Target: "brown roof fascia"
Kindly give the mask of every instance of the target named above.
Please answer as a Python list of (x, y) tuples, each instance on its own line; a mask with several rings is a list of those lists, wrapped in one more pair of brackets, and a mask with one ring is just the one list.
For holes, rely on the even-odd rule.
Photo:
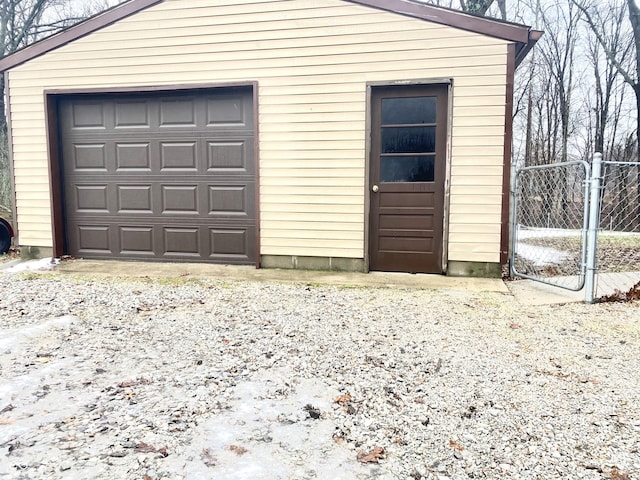
[(527, 26), (495, 19), (475, 15), (451, 9), (429, 5), (410, 0), (345, 0), (350, 2), (383, 10), (444, 25), (509, 41), (516, 43), (516, 66), (520, 63), (542, 35), (542, 32), (536, 31)]
[(514, 42), (528, 43), (530, 27), (486, 17), (482, 17), (451, 9), (429, 5), (409, 0), (345, 0), (350, 2), (359, 4), (441, 24)]
[(103, 12), (80, 23), (66, 29), (50, 37), (44, 39), (22, 49), (1, 59), (0, 60), (0, 71), (6, 71), (21, 64), (55, 49), (107, 26), (151, 6), (162, 2), (164, 0), (130, 0), (130, 1)]
[(531, 30), (529, 33), (529, 41), (525, 44), (519, 44), (520, 48), (516, 52), (515, 66), (517, 68), (544, 33), (543, 31), (535, 30)]

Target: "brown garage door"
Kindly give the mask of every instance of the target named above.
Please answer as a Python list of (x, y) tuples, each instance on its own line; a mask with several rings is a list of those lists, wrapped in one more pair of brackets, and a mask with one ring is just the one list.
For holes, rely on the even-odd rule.
[(58, 105), (63, 174), (66, 250), (71, 255), (87, 258), (121, 258), (162, 260), (207, 261), (219, 263), (256, 263), (255, 171), (253, 97), (250, 89), (217, 89), (170, 94), (104, 95), (97, 96), (79, 95), (60, 97)]

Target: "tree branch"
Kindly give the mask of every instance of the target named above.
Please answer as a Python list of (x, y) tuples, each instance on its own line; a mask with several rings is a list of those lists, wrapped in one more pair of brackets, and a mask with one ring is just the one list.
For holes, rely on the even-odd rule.
[[(612, 52), (602, 35), (602, 33), (597, 26), (587, 8), (580, 4), (579, 0), (571, 0), (574, 5), (584, 14), (586, 20), (601, 46), (602, 46), (606, 56), (615, 67), (619, 73), (630, 86), (635, 89), (637, 88), (638, 81), (633, 79), (631, 75), (618, 60), (616, 57), (615, 52)], [(634, 0), (628, 0), (630, 4), (634, 3)]]

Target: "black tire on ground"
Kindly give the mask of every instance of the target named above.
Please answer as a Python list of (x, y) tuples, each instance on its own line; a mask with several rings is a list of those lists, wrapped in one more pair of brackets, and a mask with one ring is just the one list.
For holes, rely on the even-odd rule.
[(8, 227), (4, 224), (0, 222), (0, 254), (5, 254), (9, 249), (11, 245), (11, 236)]

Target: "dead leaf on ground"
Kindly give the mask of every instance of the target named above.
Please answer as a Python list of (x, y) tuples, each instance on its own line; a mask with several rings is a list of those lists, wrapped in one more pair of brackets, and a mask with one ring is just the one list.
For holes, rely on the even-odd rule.
[(334, 434), (332, 438), (336, 444), (341, 445), (345, 442), (345, 438), (339, 435)]
[(617, 289), (610, 295), (605, 295), (598, 300), (601, 302), (630, 302), (640, 300), (640, 282), (638, 282), (626, 292), (621, 291)]
[(347, 405), (352, 399), (351, 394), (347, 393), (337, 397), (334, 401), (334, 403), (337, 403), (341, 405)]
[(151, 445), (144, 442), (137, 443), (134, 448), (137, 452), (146, 453), (158, 453), (165, 458), (169, 455), (166, 447), (157, 448)]
[(156, 452), (156, 448), (144, 442), (142, 442), (135, 445), (135, 450), (145, 453), (154, 453)]
[(450, 439), (449, 442), (450, 447), (458, 451), (463, 451), (464, 449), (464, 447), (459, 443), (452, 439)]
[(128, 381), (126, 382), (122, 382), (118, 384), (118, 387), (123, 388), (128, 388), (137, 385), (137, 382), (135, 381)]
[(14, 424), (15, 422), (15, 420), (13, 420), (7, 417), (7, 418), (0, 419), (0, 425), (7, 425)]
[(334, 399), (334, 403), (341, 405), (346, 413), (350, 414), (354, 414), (357, 412), (356, 408), (352, 405), (353, 399), (349, 392), (339, 396)]
[(121, 382), (118, 385), (118, 387), (123, 388), (128, 388), (139, 385), (147, 385), (151, 383), (151, 381), (147, 379), (143, 378), (142, 378), (134, 380)]
[(238, 445), (233, 444), (229, 446), (228, 445), (227, 449), (232, 452), (239, 456), (240, 456), (248, 452), (248, 450), (247, 449), (243, 447)]
[(612, 480), (631, 480), (629, 475), (625, 472), (620, 471), (617, 467), (613, 467), (610, 473), (609, 474), (609, 478)]
[(209, 448), (204, 448), (202, 452), (201, 453), (200, 457), (204, 464), (208, 467), (213, 467), (217, 464), (217, 459), (213, 454)]
[(381, 447), (375, 447), (372, 451), (367, 454), (363, 452), (358, 453), (357, 460), (362, 463), (379, 463), (379, 460), (384, 458), (384, 449)]

